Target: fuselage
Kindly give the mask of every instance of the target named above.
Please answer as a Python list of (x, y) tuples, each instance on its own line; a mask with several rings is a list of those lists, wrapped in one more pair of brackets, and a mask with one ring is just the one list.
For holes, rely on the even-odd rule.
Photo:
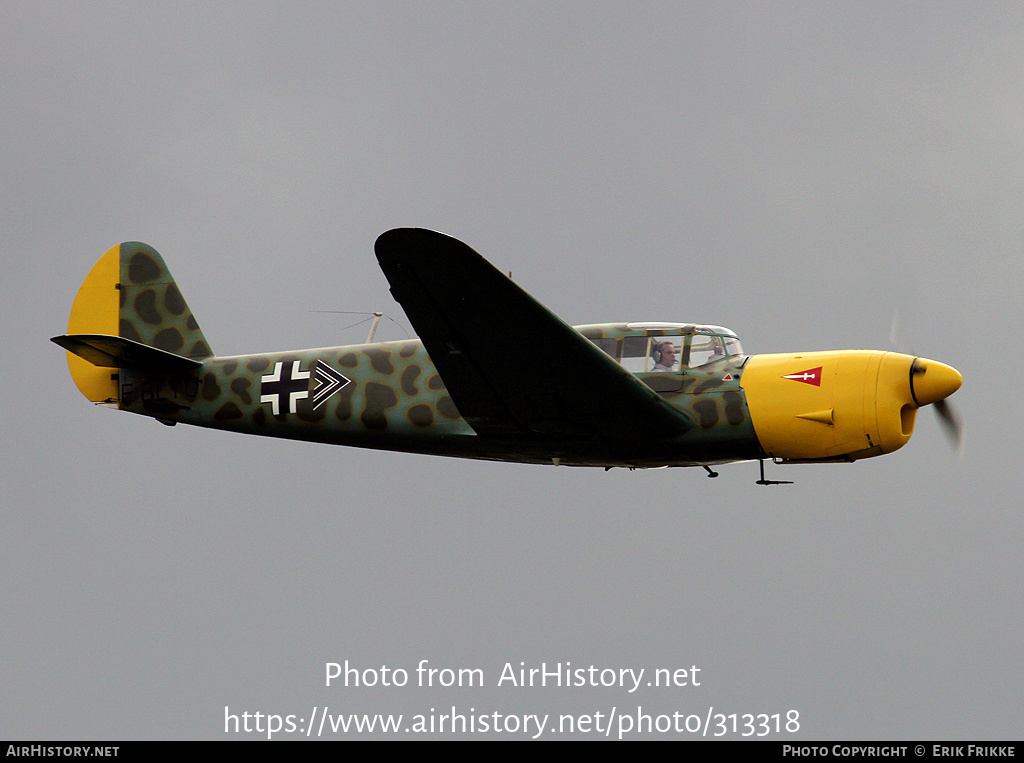
[(769, 457), (778, 461), (849, 461), (892, 452), (910, 440), (918, 408), (935, 402), (940, 416), (951, 416), (943, 402), (963, 381), (956, 370), (934, 361), (870, 349), (747, 356), (734, 332), (718, 326), (682, 323), (611, 323), (570, 327), (463, 243), (437, 232), (396, 228), (378, 238), (374, 249), (385, 276), (422, 339), (226, 357), (215, 356), (159, 253), (145, 244), (130, 241), (112, 248), (93, 265), (72, 305), (67, 334), (52, 339), (67, 350), (71, 376), (87, 400), (176, 424), (182, 423), (250, 434), (427, 454), (545, 464), (636, 468), (706, 465)]
[[(911, 388), (914, 358), (896, 353), (862, 350), (748, 356), (739, 352), (739, 344), (728, 330), (683, 324), (598, 324), (575, 328), (635, 374), (650, 390), (693, 422), (689, 432), (671, 437), (619, 440), (584, 432), (560, 436), (526, 430), (479, 435), (463, 418), (420, 340), (414, 340), (211, 358), (195, 371), (174, 376), (135, 373), (121, 369), (119, 408), (157, 418), (167, 424), (184, 423), (244, 433), (388, 450), (491, 460), (568, 465), (641, 468), (714, 464), (770, 457), (782, 461), (849, 461), (891, 452), (909, 441), (917, 408)], [(676, 343), (679, 355), (697, 366), (679, 362), (660, 368), (650, 347)]]
[[(696, 368), (684, 367), (667, 372), (641, 369), (634, 375), (665, 401), (685, 412), (695, 425), (687, 434), (669, 439), (617, 442), (585, 434), (557, 437), (526, 431), (481, 436), (463, 419), (420, 340), (403, 341), (211, 358), (194, 372), (171, 377), (120, 371), (120, 409), (154, 417), (168, 424), (183, 423), (259, 435), (428, 454), (545, 464), (636, 467), (679, 466), (746, 460), (762, 456), (740, 382), (747, 356), (737, 354), (720, 358)], [(602, 324), (577, 327), (586, 337), (599, 344), (664, 337), (669, 330), (681, 342), (679, 329), (629, 329), (626, 324)]]

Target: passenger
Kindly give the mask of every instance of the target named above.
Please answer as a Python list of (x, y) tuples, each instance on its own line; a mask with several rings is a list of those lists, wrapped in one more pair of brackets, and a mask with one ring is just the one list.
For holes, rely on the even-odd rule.
[(714, 362), (720, 360), (725, 357), (724, 351), (721, 342), (716, 338), (712, 337), (708, 337), (706, 342), (698, 345), (695, 340), (690, 357), (690, 367), (700, 367)]
[(653, 356), (656, 363), (652, 370), (654, 372), (668, 372), (673, 371), (676, 364), (676, 348), (672, 341), (663, 341), (656, 344), (653, 349)]

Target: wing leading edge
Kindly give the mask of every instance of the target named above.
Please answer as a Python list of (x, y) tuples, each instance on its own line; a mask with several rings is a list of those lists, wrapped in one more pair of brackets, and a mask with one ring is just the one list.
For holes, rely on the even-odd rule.
[(423, 229), (399, 228), (380, 235), (374, 250), (393, 294), (410, 319), (463, 418), (481, 435), (537, 435), (563, 437), (597, 436), (612, 440), (648, 440), (682, 435), (693, 427), (690, 421), (593, 344), (511, 281), (469, 246), (447, 235)]

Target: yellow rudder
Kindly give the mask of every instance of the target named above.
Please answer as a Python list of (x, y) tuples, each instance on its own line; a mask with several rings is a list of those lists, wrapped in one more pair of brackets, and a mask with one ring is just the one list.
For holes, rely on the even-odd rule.
[[(116, 245), (100, 257), (80, 287), (71, 309), (68, 327), (68, 335), (88, 334), (118, 335), (120, 294), (118, 288), (120, 281), (120, 245)], [(116, 369), (96, 366), (72, 352), (68, 352), (68, 366), (75, 384), (86, 398), (96, 403), (117, 403), (119, 393)]]
[(80, 288), (72, 307), (67, 334), (52, 340), (68, 350), (69, 369), (78, 388), (87, 399), (97, 403), (116, 405), (119, 400), (120, 369), (167, 371), (167, 367), (188, 368), (213, 355), (208, 343), (162, 258), (154, 248), (139, 242), (125, 242), (110, 249), (97, 261)]

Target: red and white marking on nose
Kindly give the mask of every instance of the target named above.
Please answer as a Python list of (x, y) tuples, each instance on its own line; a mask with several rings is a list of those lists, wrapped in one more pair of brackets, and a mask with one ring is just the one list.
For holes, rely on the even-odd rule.
[(797, 381), (816, 386), (820, 386), (822, 367), (819, 367), (791, 374), (785, 375), (781, 378)]

